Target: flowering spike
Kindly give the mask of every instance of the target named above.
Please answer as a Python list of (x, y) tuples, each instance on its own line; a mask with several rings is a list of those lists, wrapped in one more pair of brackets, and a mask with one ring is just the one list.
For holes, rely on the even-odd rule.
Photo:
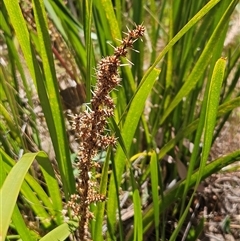
[[(126, 57), (128, 49), (129, 48), (133, 49), (133, 44), (137, 39), (142, 37), (145, 29), (143, 25), (137, 25), (134, 30), (127, 29), (126, 37), (121, 40), (120, 46), (115, 47), (110, 44), (114, 49), (114, 54), (101, 59), (96, 68), (96, 75), (97, 83), (92, 94), (91, 105), (86, 105), (86, 110), (78, 115), (72, 116), (73, 120), (72, 129), (78, 133), (79, 139), (79, 146), (78, 161), (76, 165), (79, 170), (79, 175), (76, 186), (77, 194), (72, 195), (68, 205), (73, 211), (74, 215), (79, 218), (79, 240), (90, 240), (88, 228), (89, 222), (93, 217), (93, 216), (89, 209), (89, 205), (94, 202), (104, 201), (105, 197), (97, 192), (96, 187), (97, 187), (96, 183), (91, 174), (91, 169), (97, 165), (97, 163), (92, 161), (98, 152), (100, 150), (105, 149), (109, 146), (116, 146), (117, 139), (113, 136), (105, 135), (107, 122), (108, 118), (113, 116), (115, 106), (113, 100), (109, 95), (112, 90), (116, 89), (120, 84), (121, 79), (118, 72), (120, 64), (120, 57)], [(131, 61), (127, 59), (130, 65), (134, 65)]]

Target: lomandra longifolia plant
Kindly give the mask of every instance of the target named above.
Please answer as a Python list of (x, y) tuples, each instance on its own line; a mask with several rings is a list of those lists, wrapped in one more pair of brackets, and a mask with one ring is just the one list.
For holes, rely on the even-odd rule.
[(77, 193), (71, 196), (71, 199), (68, 206), (73, 210), (74, 215), (79, 219), (79, 240), (89, 240), (89, 222), (93, 217), (93, 216), (89, 209), (91, 203), (105, 200), (105, 197), (97, 192), (95, 180), (91, 179), (91, 170), (97, 163), (92, 161), (92, 160), (100, 149), (105, 149), (110, 145), (114, 146), (116, 143), (116, 137), (105, 134), (106, 123), (108, 118), (114, 116), (114, 105), (113, 101), (109, 95), (110, 92), (120, 84), (120, 77), (118, 72), (118, 68), (120, 65), (120, 57), (126, 57), (128, 48), (132, 49), (135, 41), (143, 36), (145, 29), (143, 25), (139, 25), (133, 30), (128, 30), (125, 38), (121, 41), (121, 45), (115, 48), (113, 55), (102, 59), (99, 63), (96, 71), (97, 83), (91, 101), (91, 107), (88, 108), (82, 113), (73, 117), (73, 128), (78, 135), (80, 148), (78, 155), (78, 161), (76, 165), (80, 173), (77, 182), (76, 187)]

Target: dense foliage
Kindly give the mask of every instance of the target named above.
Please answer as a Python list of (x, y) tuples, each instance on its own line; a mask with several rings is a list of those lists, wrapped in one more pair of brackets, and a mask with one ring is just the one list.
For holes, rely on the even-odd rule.
[[(230, 164), (240, 159), (240, 149), (210, 161), (210, 151), (222, 128), (233, 110), (240, 106), (240, 93), (236, 89), (240, 73), (240, 53), (236, 38), (226, 43), (227, 34), (238, 5), (238, 0), (185, 1), (158, 1), (98, 0), (70, 1), (66, 4), (58, 0), (9, 1), (5, 0), (1, 3), (0, 22), (1, 46), (0, 99), (0, 185), (0, 240), (95, 240), (191, 240), (195, 240), (203, 228), (203, 219), (190, 231), (185, 227), (196, 192), (200, 190), (200, 182)], [(81, 214), (83, 198), (75, 199), (75, 208), (79, 205), (80, 213), (73, 215), (69, 203), (77, 191), (85, 195), (88, 179), (94, 179), (95, 199), (83, 201), (90, 210)], [(99, 148), (88, 154), (85, 148), (91, 150), (89, 141), (84, 144), (82, 130), (85, 136), (92, 132)], [(77, 164), (83, 150), (85, 155), (96, 163), (88, 167)], [(144, 36), (134, 36), (135, 23), (146, 28)], [(111, 80), (116, 77), (117, 84), (106, 90), (100, 80)], [(103, 113), (104, 118), (97, 116), (94, 128), (102, 127), (97, 131), (92, 130), (92, 112)], [(99, 135), (105, 133), (109, 137), (116, 136), (110, 141)], [(89, 220), (89, 225), (82, 227), (82, 220)], [(111, 114), (104, 108), (111, 104)], [(118, 47), (127, 43), (121, 53)], [(142, 41), (134, 41), (135, 37), (141, 37)], [(125, 52), (125, 47), (130, 47), (129, 53)], [(112, 100), (105, 96), (110, 93)], [(107, 56), (117, 56), (114, 60)], [(105, 68), (108, 72), (98, 72)], [(97, 90), (102, 92), (96, 97)], [(134, 39), (125, 38), (132, 35)]]

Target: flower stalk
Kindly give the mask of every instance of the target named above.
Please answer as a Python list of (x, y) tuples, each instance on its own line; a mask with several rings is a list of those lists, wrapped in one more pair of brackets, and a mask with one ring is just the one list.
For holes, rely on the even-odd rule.
[(120, 46), (114, 48), (114, 55), (103, 58), (98, 64), (96, 72), (97, 82), (91, 101), (91, 108), (87, 108), (84, 112), (74, 116), (73, 121), (73, 128), (77, 133), (80, 144), (78, 156), (78, 161), (76, 165), (79, 171), (79, 175), (76, 186), (76, 194), (72, 195), (68, 205), (73, 211), (75, 216), (79, 217), (79, 240), (90, 240), (89, 229), (89, 221), (93, 218), (93, 214), (89, 211), (90, 204), (96, 202), (105, 200), (105, 196), (98, 193), (96, 189), (96, 184), (90, 175), (92, 168), (96, 166), (96, 162), (91, 161), (96, 155), (99, 150), (105, 149), (109, 146), (116, 146), (116, 137), (105, 134), (105, 130), (108, 118), (114, 116), (114, 103), (109, 94), (114, 89), (119, 85), (121, 80), (118, 71), (120, 64), (120, 57), (126, 57), (128, 49), (133, 49), (133, 43), (139, 38), (143, 36), (145, 29), (143, 25), (137, 25), (134, 30), (128, 30), (125, 37), (121, 42)]

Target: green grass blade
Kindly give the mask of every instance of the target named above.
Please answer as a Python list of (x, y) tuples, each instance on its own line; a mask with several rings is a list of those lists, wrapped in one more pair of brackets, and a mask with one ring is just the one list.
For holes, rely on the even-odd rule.
[[(219, 37), (224, 29), (225, 29), (225, 25), (228, 21), (228, 20), (238, 1), (232, 1), (216, 28), (213, 33), (202, 53), (191, 73), (186, 80), (184, 84), (174, 99), (166, 110), (161, 118), (160, 123), (161, 124), (165, 121), (168, 116), (177, 105), (181, 102), (185, 95), (186, 97), (195, 86), (197, 82), (204, 72), (210, 60), (212, 55), (212, 51), (218, 41)], [(196, 20), (201, 11), (202, 12), (209, 4), (215, 1), (210, 1), (198, 14), (194, 16), (182, 30), (176, 35), (174, 39), (193, 21), (197, 21)]]
[(133, 171), (132, 170), (130, 166), (130, 169), (131, 183), (133, 194), (133, 199), (134, 217), (134, 221), (133, 225), (134, 231), (134, 241), (143, 240), (143, 232), (142, 219), (141, 200), (138, 188), (138, 185), (134, 177)]
[(12, 218), (12, 220), (15, 226), (17, 231), (23, 241), (24, 240), (34, 241), (37, 239), (33, 237), (32, 236), (29, 229), (26, 225), (22, 216), (17, 206), (15, 204), (13, 213)]
[[(29, 105), (32, 107), (33, 107), (31, 91), (30, 89), (24, 73), (24, 68), (21, 62), (20, 58), (18, 54), (18, 51), (12, 40), (12, 35), (10, 26), (9, 22), (6, 21), (7, 17), (1, 12), (0, 13), (0, 27), (4, 32), (4, 36), (6, 40), (6, 43), (8, 47), (8, 51), (10, 52), (13, 57), (16, 64), (18, 70), (21, 76), (28, 101)], [(32, 112), (32, 118), (35, 119), (35, 116)]]
[(0, 186), (1, 188), (3, 184), (5, 179), (6, 179), (7, 174), (5, 169), (4, 168), (2, 154), (0, 154)]
[(154, 215), (154, 226), (156, 234), (156, 241), (159, 240), (159, 227), (160, 219), (159, 221), (160, 216), (160, 212), (158, 204), (159, 196), (159, 190), (158, 192), (159, 186), (159, 181), (161, 181), (162, 180), (158, 180), (159, 175), (158, 172), (158, 163), (157, 156), (155, 152), (153, 152), (152, 156), (151, 154), (150, 167), (151, 178), (152, 194), (153, 203)]
[(92, 65), (92, 61), (94, 58), (93, 54), (93, 50), (91, 38), (91, 32), (92, 12), (92, 0), (86, 0), (82, 2), (84, 6), (83, 8), (84, 20), (84, 28), (86, 47), (87, 60), (87, 64), (86, 69), (87, 69), (86, 78), (86, 102), (89, 103), (90, 103), (91, 96), (91, 92), (92, 80), (91, 82), (92, 77), (94, 74)]
[[(196, 132), (194, 143), (194, 148), (191, 157), (188, 170), (187, 177), (186, 186), (183, 195), (182, 201), (181, 212), (179, 213), (182, 213), (184, 207), (188, 189), (188, 184), (193, 171), (197, 163), (200, 150), (200, 143), (203, 131), (204, 126), (204, 122), (206, 119), (207, 118), (205, 113), (206, 113), (207, 110), (206, 110), (208, 103), (206, 98), (204, 98), (201, 109), (201, 114), (198, 127), (197, 130), (197, 134)], [(207, 83), (206, 91), (205, 92), (209, 91), (211, 81), (208, 85)], [(218, 51), (214, 50), (216, 51), (212, 51), (212, 54), (215, 55)]]
[(182, 37), (185, 33), (189, 31), (190, 28), (194, 26), (197, 22), (201, 20), (201, 18), (207, 14), (220, 0), (213, 0), (207, 3), (191, 20), (178, 32), (172, 40), (170, 40), (166, 47), (165, 47), (157, 57), (155, 61), (147, 71), (143, 77), (143, 79), (144, 81), (151, 72), (157, 65), (165, 55)]
[(105, 15), (108, 21), (109, 27), (110, 27), (110, 31), (112, 36), (112, 38), (115, 42), (115, 44), (117, 40), (115, 39), (121, 39), (121, 33), (119, 27), (114, 11), (113, 5), (111, 0), (101, 0), (101, 3), (103, 7), (104, 12), (105, 10)]
[[(9, 1), (4, 1), (6, 7), (23, 53), (30, 72), (36, 85), (46, 119), (53, 143), (57, 160), (59, 165), (63, 184), (66, 197), (75, 190), (74, 181), (66, 134), (60, 99), (57, 86), (57, 82), (53, 62), (53, 60), (48, 32), (46, 26), (46, 22), (44, 16), (44, 7), (38, 1), (34, 2), (34, 7), (36, 3), (35, 14), (38, 32), (39, 32), (39, 42), (41, 50), (41, 55), (43, 63), (44, 72), (44, 76), (42, 75), (37, 62), (35, 54), (32, 47), (29, 34), (18, 3), (14, 1), (10, 3)], [(46, 79), (45, 84), (43, 79)]]
[[(219, 171), (224, 167), (230, 164), (240, 160), (240, 150), (231, 153), (223, 157), (217, 159), (211, 162), (210, 164), (206, 165), (203, 173), (201, 176), (202, 180)], [(165, 198), (163, 201), (160, 197), (159, 204), (159, 209), (162, 210), (166, 210), (176, 199), (181, 198), (184, 188), (185, 184), (186, 186), (186, 181), (180, 181), (171, 189), (166, 191), (165, 194)], [(143, 216), (143, 220), (144, 234), (149, 228), (149, 227), (153, 225), (154, 219), (154, 213), (153, 204), (151, 204), (146, 210)], [(192, 175), (189, 187), (190, 188), (194, 187), (198, 179), (199, 173), (198, 171)]]
[[(58, 88), (56, 75), (51, 48), (51, 45), (46, 22), (46, 14), (44, 8), (43, 2), (33, 1), (34, 14), (38, 33), (38, 37), (40, 45), (40, 49), (43, 66), (45, 81), (44, 89), (39, 91), (45, 91), (48, 96), (46, 100), (48, 103), (49, 108), (45, 109), (45, 115), (53, 143), (56, 155), (57, 160), (59, 165), (66, 198), (67, 200), (69, 194), (74, 192), (75, 188), (74, 184), (74, 180), (69, 151), (63, 114)], [(42, 105), (44, 111), (44, 105)]]
[(122, 16), (123, 10), (121, 4), (122, 6), (123, 1), (119, 0), (116, 0), (115, 3), (116, 6), (115, 7), (116, 16), (119, 28), (120, 29), (122, 29)]
[(4, 3), (10, 18), (13, 27), (22, 50), (29, 69), (34, 81), (36, 80), (36, 70), (34, 65), (36, 62), (34, 63), (33, 58), (34, 54), (32, 52), (32, 47), (30, 43), (30, 35), (29, 35), (27, 27), (19, 6), (18, 2), (14, 1), (10, 2), (11, 1), (4, 0)]
[[(191, 157), (189, 166), (186, 181), (186, 185), (183, 194), (181, 210), (181, 214), (184, 207), (187, 194), (189, 187), (191, 176), (195, 166), (196, 166), (200, 149), (200, 142), (202, 137), (203, 131), (206, 131), (206, 123), (211, 123), (211, 128), (207, 130), (207, 136), (212, 140), (208, 144), (208, 154), (205, 156), (206, 160), (201, 160), (199, 169), (203, 171), (207, 160), (206, 156), (208, 156), (209, 152), (212, 142), (213, 130), (215, 125), (217, 113), (218, 105), (219, 103), (214, 99), (209, 98), (209, 96), (216, 96), (220, 97), (220, 91), (223, 79), (225, 66), (226, 65), (225, 61), (218, 60), (216, 64), (214, 69), (213, 74), (211, 81), (207, 84), (205, 97), (201, 109), (201, 113), (197, 130), (194, 143), (194, 148)], [(197, 182), (195, 188), (197, 189), (199, 182)], [(203, 148), (207, 148), (206, 147), (205, 141), (203, 147)], [(199, 175), (199, 181), (201, 178)], [(212, 115), (209, 116), (210, 112)], [(211, 87), (214, 86), (214, 88)]]
[[(53, 20), (59, 31), (62, 35), (67, 43), (75, 53), (75, 59), (77, 63), (82, 76), (83, 80), (84, 81), (86, 77), (86, 62), (87, 64), (86, 57), (86, 52), (85, 47), (79, 37), (79, 34), (83, 35), (83, 29), (82, 24), (79, 23), (70, 12), (62, 2), (63, 1), (52, 1), (44, 0), (45, 5)], [(78, 79), (77, 75), (75, 77)]]
[[(48, 158), (46, 156), (42, 157), (42, 156), (38, 157), (37, 155), (36, 159), (38, 160), (47, 184), (48, 184), (48, 189), (54, 188), (54, 190), (49, 190), (50, 198), (46, 193), (35, 178), (28, 173), (26, 174), (25, 179), (22, 185), (21, 190), (23, 197), (26, 201), (32, 208), (35, 214), (40, 218), (42, 223), (44, 227), (48, 228), (51, 224), (51, 219), (53, 219), (57, 224), (62, 223), (62, 216), (61, 212), (62, 208), (61, 203), (61, 198), (58, 189), (59, 189), (57, 181), (51, 176), (55, 176)], [(10, 158), (7, 154), (0, 149), (3, 158), (4, 168), (7, 173), (11, 172), (11, 170), (15, 164), (15, 161)], [(51, 177), (47, 177), (50, 173)], [(53, 182), (50, 185), (49, 182)]]
[[(94, 231), (92, 234), (93, 236), (93, 240), (100, 241), (104, 240), (103, 239), (102, 232), (102, 225), (97, 225), (100, 223), (102, 224), (104, 220), (104, 214), (106, 202), (98, 202), (95, 214), (95, 218), (94, 222), (96, 223)], [(110, 157), (111, 150), (109, 147), (107, 154), (101, 174), (100, 190), (99, 191), (101, 194), (106, 195), (107, 191), (108, 177), (108, 173)]]
[[(167, 62), (166, 79), (166, 89), (167, 89), (171, 86), (173, 77), (173, 62), (174, 64), (173, 57), (173, 48), (170, 48), (167, 55)], [(171, 4), (169, 12), (169, 39), (171, 39), (175, 36), (173, 36), (174, 32), (173, 27), (174, 29), (173, 20), (173, 4), (171, 0), (170, 4)], [(166, 100), (167, 104), (169, 100)]]
[[(150, 74), (147, 79), (141, 83), (132, 101), (128, 112), (126, 118), (123, 128), (122, 133), (122, 137), (125, 142), (126, 151), (129, 152), (132, 142), (133, 137), (134, 135), (144, 108), (145, 102), (154, 84), (156, 79), (160, 72), (158, 69), (154, 69)], [(114, 230), (115, 223), (116, 219), (116, 211), (117, 207), (116, 192), (113, 174), (110, 179), (109, 194), (109, 198), (107, 207), (109, 219), (110, 230)], [(120, 184), (120, 179), (123, 172), (124, 168), (126, 162), (124, 161), (126, 157), (123, 151), (119, 146), (116, 153), (115, 159), (116, 171), (117, 171), (116, 178), (117, 183), (116, 184), (118, 187)]]
[[(184, 139), (182, 138), (187, 137), (196, 130), (199, 122), (199, 119), (197, 119), (191, 123), (186, 127), (180, 130), (175, 137), (175, 138), (172, 139), (162, 147), (158, 155), (158, 158), (161, 159), (180, 141), (178, 140)], [(240, 99), (240, 97), (238, 97), (225, 103), (220, 106), (219, 105), (218, 113), (218, 117), (221, 117), (225, 115), (234, 109), (238, 107), (239, 107)]]
[(117, 137), (119, 145), (120, 145), (126, 157), (128, 157), (129, 160), (129, 158), (128, 153), (126, 149), (123, 137), (122, 137), (120, 129), (115, 120), (115, 118), (111, 118), (110, 120), (111, 130), (115, 132), (115, 136)]
[(207, 162), (212, 142), (213, 134), (216, 121), (218, 105), (219, 105), (219, 101), (221, 90), (222, 82), (224, 77), (224, 73), (226, 65), (226, 59), (222, 58), (217, 61), (217, 62), (214, 68), (207, 99), (206, 115), (204, 119), (205, 120), (204, 125), (204, 137), (203, 142), (204, 142), (200, 164), (199, 177), (197, 184), (197, 186), (201, 179), (201, 175), (204, 171), (204, 168)]
[(69, 223), (65, 223), (57, 227), (47, 234), (42, 238), (38, 241), (62, 241), (66, 240), (69, 235), (73, 232), (74, 232), (77, 227), (77, 223), (73, 222), (67, 222)]
[(107, 44), (106, 44), (111, 38), (111, 33), (106, 16), (105, 11), (101, 2), (102, 1), (94, 0), (93, 1), (93, 11), (94, 23), (96, 30), (97, 37), (99, 46), (100, 52), (102, 55), (103, 56), (105, 56), (112, 53), (112, 49), (108, 48), (111, 47)]
[[(8, 175), (0, 190), (0, 206), (1, 210), (0, 221), (0, 236), (3, 240), (5, 239), (8, 228), (11, 218), (16, 201), (22, 184), (25, 176), (28, 170), (32, 164), (37, 155), (45, 156), (46, 154), (43, 152), (39, 152), (37, 153), (29, 153), (24, 155), (16, 164)], [(8, 191), (11, 190), (11, 192)]]
[(133, 196), (134, 214), (134, 241), (139, 241), (143, 240), (143, 230), (142, 221), (141, 204), (141, 200), (140, 196), (139, 191), (136, 187), (135, 190), (133, 192)]
[[(49, 197), (51, 201), (51, 209), (53, 210), (49, 210), (55, 219), (57, 224), (61, 224), (63, 221), (62, 213), (61, 212), (63, 208), (62, 205), (62, 198), (60, 192), (59, 185), (57, 180), (52, 166), (51, 163), (48, 158), (39, 156), (36, 157), (36, 158), (43, 174), (47, 189), (48, 189)], [(50, 208), (49, 205), (48, 208)], [(41, 195), (40, 198), (41, 200)]]
[[(131, 60), (134, 64), (132, 67), (132, 72), (134, 77), (137, 77), (137, 82), (139, 83), (142, 78), (143, 74), (144, 55), (144, 43), (141, 41), (137, 41), (135, 48), (136, 49), (140, 52), (138, 53), (133, 51), (131, 54)], [(144, 9), (144, 5), (145, 1), (139, 0), (141, 1), (134, 1), (132, 6), (134, 11), (133, 12), (133, 22), (136, 24), (141, 24), (143, 23)]]

